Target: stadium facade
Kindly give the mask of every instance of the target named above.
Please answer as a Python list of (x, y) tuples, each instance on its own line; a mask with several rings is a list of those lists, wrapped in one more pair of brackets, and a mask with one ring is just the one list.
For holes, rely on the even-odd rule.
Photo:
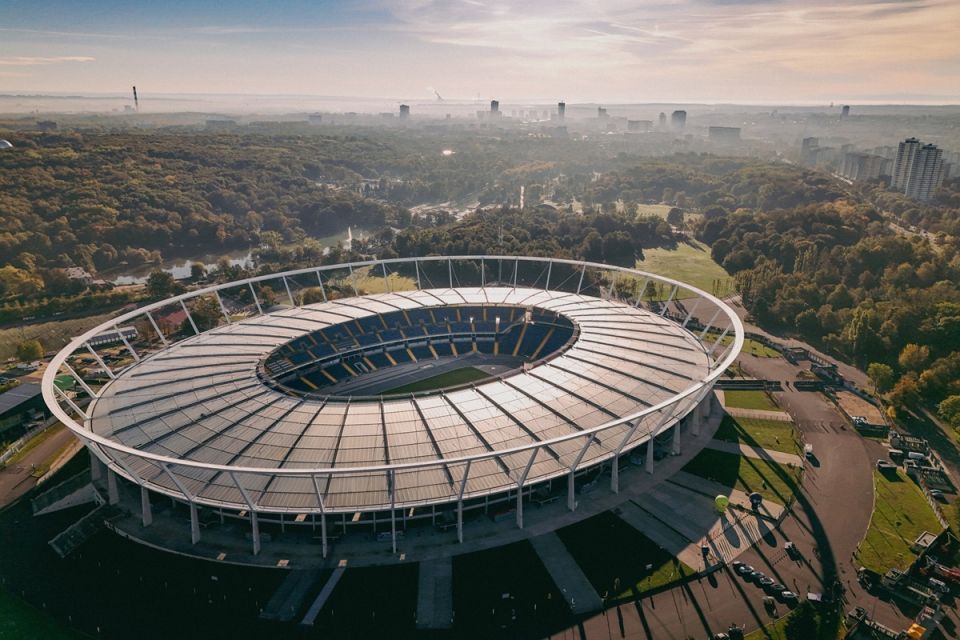
[[(679, 453), (684, 430), (696, 436), (711, 402), (713, 384), (740, 353), (744, 329), (732, 309), (710, 294), (670, 278), (631, 269), (578, 261), (508, 256), (452, 256), (356, 262), (261, 276), (195, 291), (130, 312), (71, 341), (44, 373), (43, 393), (48, 406), (90, 449), (94, 481), (105, 503), (135, 508), (139, 530), (127, 535), (171, 548), (201, 543), (211, 525), (219, 541), (234, 534), (256, 558), (270, 539), (305, 540), (322, 559), (350, 534), (398, 554), (407, 530), (430, 531), (441, 541), (463, 542), (470, 530), (464, 520), (482, 519), (486, 526), (524, 528), (528, 506), (558, 503), (572, 513), (597, 496), (620, 493), (625, 467), (656, 474), (660, 458)], [(93, 335), (137, 326), (137, 339), (109, 349), (91, 344)], [(173, 529), (153, 526), (159, 507), (184, 525), (183, 539), (164, 541)], [(77, 393), (62, 392), (52, 380), (63, 373), (78, 379)], [(609, 489), (593, 491), (601, 480)]]

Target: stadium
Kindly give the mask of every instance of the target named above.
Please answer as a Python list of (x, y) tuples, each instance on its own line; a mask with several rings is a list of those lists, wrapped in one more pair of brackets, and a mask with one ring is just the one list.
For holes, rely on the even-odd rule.
[[(111, 528), (143, 543), (191, 555), (252, 564), (323, 562), (331, 553), (360, 562), (390, 562), (409, 553), (425, 556), (473, 540), (475, 548), (517, 538), (533, 522), (541, 529), (607, 508), (631, 487), (658, 480), (663, 459), (679, 453), (686, 433), (692, 443), (711, 407), (713, 383), (735, 359), (743, 343), (743, 329), (734, 311), (714, 296), (678, 281), (633, 269), (569, 260), (506, 256), (457, 256), (395, 259), (315, 267), (218, 285), (138, 308), (75, 339), (55, 357), (45, 373), (42, 392), (50, 408), (83, 442), (91, 454), (93, 482), (101, 501), (114, 507)], [(77, 393), (62, 391), (53, 380), (64, 373), (78, 379)], [(102, 335), (115, 336), (115, 346), (103, 345)]]

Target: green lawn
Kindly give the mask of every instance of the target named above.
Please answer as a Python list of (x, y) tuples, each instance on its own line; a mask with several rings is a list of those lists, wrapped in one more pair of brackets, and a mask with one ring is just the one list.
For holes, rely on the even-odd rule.
[[(673, 278), (697, 287), (707, 292), (722, 297), (734, 293), (734, 281), (710, 256), (710, 248), (695, 241), (694, 245), (678, 244), (677, 249), (658, 248), (644, 249), (644, 260), (637, 263), (638, 269)], [(690, 297), (681, 291), (679, 298)]]
[(490, 374), (474, 367), (463, 367), (394, 388), (384, 392), (383, 395), (412, 393), (426, 391), (459, 385), (490, 377)]
[(892, 567), (904, 569), (917, 557), (908, 547), (924, 530), (939, 534), (941, 527), (922, 492), (912, 481), (897, 469), (896, 473), (881, 474), (878, 470), (874, 472), (875, 492), (876, 498), (874, 511), (866, 537), (857, 553), (858, 561), (864, 566), (882, 574)]
[(747, 493), (758, 492), (766, 499), (784, 506), (799, 487), (801, 469), (773, 462), (709, 449), (704, 449), (682, 469), (686, 471)]
[(780, 411), (779, 407), (767, 392), (759, 390), (724, 390), (725, 405), (729, 407), (774, 411)]
[(27, 604), (0, 587), (0, 638), (11, 640), (42, 638), (46, 640), (70, 640), (86, 637), (59, 624), (48, 616)]
[(665, 220), (672, 207), (668, 205), (656, 204), (637, 204), (637, 216), (647, 216), (645, 217), (654, 216), (659, 217)]
[(719, 440), (744, 444), (787, 453), (800, 454), (801, 449), (797, 441), (793, 423), (787, 422), (763, 419), (742, 418), (725, 415), (714, 437)]
[[(772, 358), (782, 357), (780, 352), (750, 338), (745, 338), (741, 353), (752, 355), (757, 357)], [(704, 336), (704, 342), (713, 343), (720, 334), (711, 333)], [(727, 335), (721, 341), (721, 347), (727, 347), (733, 340), (733, 336)]]
[[(644, 592), (679, 580), (695, 571), (658, 546), (654, 542), (609, 511), (580, 522), (560, 529), (556, 532), (599, 594), (613, 599), (634, 598)], [(610, 549), (622, 550), (617, 553), (610, 553)], [(646, 570), (647, 565), (653, 565), (652, 570)], [(597, 544), (597, 540), (604, 540), (603, 544)]]

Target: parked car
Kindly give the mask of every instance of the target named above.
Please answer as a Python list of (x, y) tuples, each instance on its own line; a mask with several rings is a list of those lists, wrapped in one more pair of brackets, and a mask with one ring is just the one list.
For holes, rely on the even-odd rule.
[(764, 588), (769, 593), (777, 594), (787, 590), (785, 586), (779, 583), (775, 583)]
[(943, 502), (947, 502), (944, 494), (942, 491), (935, 489), (929, 489), (929, 495), (936, 500)]
[(776, 583), (774, 579), (769, 577), (764, 576), (757, 581), (759, 586), (763, 587), (765, 589), (769, 588)]
[(780, 592), (779, 597), (786, 602), (796, 602), (799, 600), (799, 596), (795, 593), (788, 590)]
[(750, 574), (754, 573), (754, 570), (752, 566), (741, 563), (741, 564), (735, 567), (735, 571), (742, 576), (746, 577)]

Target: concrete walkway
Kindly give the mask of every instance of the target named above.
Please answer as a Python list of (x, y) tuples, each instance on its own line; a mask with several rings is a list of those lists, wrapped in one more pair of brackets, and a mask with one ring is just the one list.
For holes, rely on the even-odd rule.
[(332, 594), (334, 589), (341, 578), (346, 569), (346, 561), (342, 561), (333, 572), (308, 610), (300, 624), (306, 626), (313, 626), (321, 610)]
[[(748, 494), (742, 491), (725, 486), (721, 483), (698, 476), (681, 470), (670, 478), (669, 482), (686, 488), (709, 497), (715, 497), (719, 495), (726, 495), (731, 504), (748, 511), (752, 508)], [(779, 520), (784, 510), (783, 506), (770, 501), (764, 501), (761, 506), (760, 513), (771, 520)]]
[(781, 411), (750, 409), (725, 406), (725, 411), (730, 415), (734, 417), (740, 417), (745, 418), (770, 420), (784, 422), (792, 422), (792, 418), (788, 413)]
[(321, 570), (311, 569), (313, 570), (292, 570), (279, 586), (260, 614), (260, 619), (288, 622), (294, 619), (305, 601), (308, 593), (321, 576)]
[(531, 544), (556, 585), (564, 595), (572, 613), (576, 615), (598, 611), (602, 605), (602, 600), (577, 563), (556, 533), (551, 532), (531, 539)]
[(442, 557), (418, 563), (418, 586), (417, 617), (416, 625), (418, 629), (448, 629), (452, 627), (453, 610), (452, 557)]
[(717, 440), (711, 440), (706, 446), (711, 449), (724, 452), (785, 464), (792, 464), (800, 467), (803, 463), (803, 458), (797, 455), (755, 447), (748, 445)]

